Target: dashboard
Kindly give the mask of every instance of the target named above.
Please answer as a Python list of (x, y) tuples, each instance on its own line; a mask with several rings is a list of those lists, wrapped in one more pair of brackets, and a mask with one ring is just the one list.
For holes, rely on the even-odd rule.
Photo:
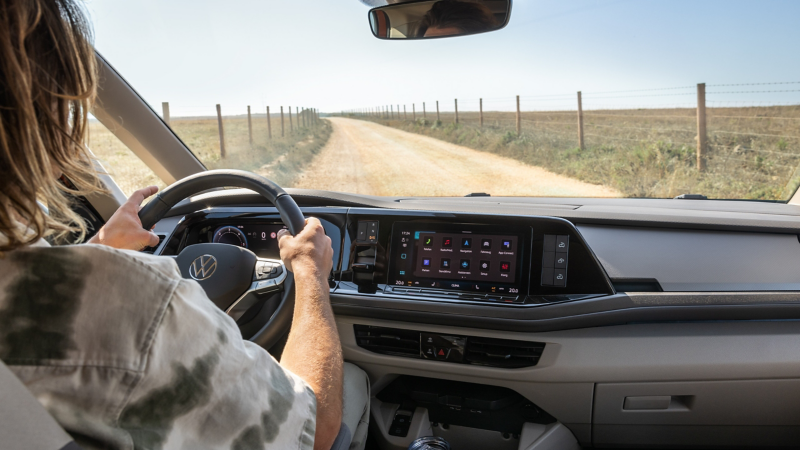
[[(424, 212), (376, 215), (374, 210), (362, 211), (352, 209), (339, 211), (321, 208), (306, 212), (319, 218), (334, 243), (334, 271), (331, 276), (335, 292), (352, 293), (375, 300), (390, 297), (437, 303), (457, 303), (501, 307), (524, 307), (613, 295), (615, 291), (600, 263), (573, 224), (565, 220), (551, 217), (493, 217), (465, 214), (453, 215), (447, 218)], [(195, 212), (183, 217), (161, 250), (163, 255), (177, 255), (185, 246), (213, 242), (250, 248), (258, 257), (278, 259), (277, 233), (284, 228), (277, 213), (216, 210)]]
[[(562, 217), (521, 214), (527, 210), (515, 204), (516, 215), (480, 200), (473, 201), (486, 213), (466, 212), (465, 201), (454, 200), (446, 209), (424, 210), (420, 203), (395, 208), (336, 205), (336, 199), (324, 199), (335, 206), (301, 206), (304, 214), (319, 218), (333, 242), (334, 255), (331, 291), (334, 312), (355, 316), (514, 331), (541, 331), (612, 325), (655, 320), (736, 320), (760, 317), (783, 319), (800, 316), (794, 292), (800, 291), (800, 244), (796, 235), (767, 222), (754, 229), (752, 220), (738, 232), (727, 226), (708, 224), (702, 229), (643, 227), (641, 220), (630, 226), (592, 221), (577, 224)], [(252, 203), (252, 196), (223, 192), (175, 208), (174, 215), (157, 224), (156, 231), (164, 240), (156, 253), (176, 256), (185, 246), (214, 240), (246, 246), (262, 258), (279, 258), (275, 234), (284, 227), (275, 208)], [(772, 205), (754, 204), (768, 219), (783, 220)], [(744, 305), (759, 305), (756, 314)], [(534, 205), (530, 211), (542, 211), (541, 205)], [(314, 196), (307, 203), (321, 202)], [(730, 210), (730, 203), (718, 202)]]
[[(796, 426), (800, 398), (794, 395), (800, 358), (798, 321), (800, 317), (800, 227), (789, 228), (790, 219), (799, 224), (800, 216), (783, 215), (777, 205), (747, 205), (760, 214), (728, 211), (729, 219), (715, 223), (708, 212), (690, 212), (698, 203), (644, 200), (639, 204), (672, 207), (657, 211), (674, 221), (675, 204), (690, 211), (679, 223), (660, 222), (629, 205), (640, 202), (629, 200), (605, 222), (601, 213), (577, 213), (567, 201), (547, 205), (485, 199), (411, 200), (384, 201), (367, 197), (293, 194), (306, 215), (319, 218), (332, 241), (334, 251), (330, 293), (345, 358), (368, 372), (376, 398), (391, 402), (388, 392), (380, 392), (400, 376), (444, 380), (510, 388), (565, 425), (583, 445), (644, 446), (654, 442), (693, 446), (709, 442), (764, 444), (767, 426), (775, 443), (798, 442), (800, 428)], [(222, 192), (177, 206), (154, 230), (164, 239), (155, 253), (174, 256), (189, 245), (214, 241), (247, 247), (263, 258), (278, 258), (275, 234), (283, 227), (276, 210), (251, 196)], [(622, 410), (630, 397), (671, 399), (664, 410)], [(705, 208), (735, 209), (736, 203), (714, 202)], [(247, 325), (237, 321), (246, 337)]]
[[(306, 215), (319, 218), (333, 243), (333, 269), (330, 280), (332, 309), (340, 316), (512, 332), (542, 332), (654, 322), (777, 320), (800, 320), (800, 225), (800, 206), (745, 202), (614, 199), (507, 199), (484, 198), (418, 199), (375, 197), (289, 189)], [(242, 233), (248, 247), (264, 258), (280, 257), (271, 234), (283, 227), (276, 209), (246, 190), (230, 190), (204, 194), (178, 205), (154, 229), (163, 239), (155, 253), (176, 256), (185, 246)], [(490, 240), (490, 253), (479, 253), (484, 240)], [(449, 248), (441, 238), (453, 238)], [(471, 236), (469, 250), (462, 240)], [(461, 263), (469, 264), (469, 270), (460, 270)], [(452, 269), (442, 268), (445, 258)], [(480, 270), (485, 262), (489, 270)]]

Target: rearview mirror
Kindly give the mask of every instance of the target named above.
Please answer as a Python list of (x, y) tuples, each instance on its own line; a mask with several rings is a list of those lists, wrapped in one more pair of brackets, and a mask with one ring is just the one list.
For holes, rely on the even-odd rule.
[(375, 37), (382, 39), (423, 39), (469, 35), (499, 30), (508, 23), (511, 9), (511, 0), (423, 0), (398, 3), (375, 8), (369, 11), (370, 27)]

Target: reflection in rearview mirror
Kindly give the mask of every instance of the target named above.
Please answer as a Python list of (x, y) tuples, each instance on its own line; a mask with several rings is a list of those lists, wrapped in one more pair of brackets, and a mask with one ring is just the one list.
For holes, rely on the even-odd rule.
[(422, 39), (468, 35), (494, 31), (502, 28), (508, 23), (511, 7), (511, 0), (424, 0), (392, 4), (372, 9), (369, 13), (370, 26), (374, 36), (383, 39)]

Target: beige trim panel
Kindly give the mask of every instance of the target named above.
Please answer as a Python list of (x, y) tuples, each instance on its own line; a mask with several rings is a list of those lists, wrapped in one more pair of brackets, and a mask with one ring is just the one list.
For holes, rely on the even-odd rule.
[[(639, 324), (537, 333), (520, 333), (398, 322), (343, 316), (336, 316), (345, 359), (359, 366), (370, 376), (372, 391), (375, 395), (396, 376), (403, 374), (501, 386), (515, 390), (567, 425), (581, 442), (589, 441), (595, 383), (691, 382), (737, 380), (773, 380), (783, 378), (796, 378), (800, 370), (800, 322), (789, 321), (783, 322), (726, 322)], [(356, 345), (353, 324), (372, 325), (460, 335), (477, 336), (545, 342), (546, 346), (538, 366), (510, 370), (381, 355), (364, 350)]]

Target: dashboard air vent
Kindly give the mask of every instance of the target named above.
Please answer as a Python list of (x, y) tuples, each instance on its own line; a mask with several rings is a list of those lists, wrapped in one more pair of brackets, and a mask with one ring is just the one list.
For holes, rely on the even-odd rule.
[(373, 352), (390, 355), (420, 358), (420, 334), (418, 331), (380, 327), (361, 325), (354, 325), (354, 329), (357, 343), (358, 346)]
[(465, 361), (471, 364), (505, 368), (518, 368), (534, 366), (537, 364), (545, 346), (545, 343), (477, 337), (469, 337), (467, 341)]

